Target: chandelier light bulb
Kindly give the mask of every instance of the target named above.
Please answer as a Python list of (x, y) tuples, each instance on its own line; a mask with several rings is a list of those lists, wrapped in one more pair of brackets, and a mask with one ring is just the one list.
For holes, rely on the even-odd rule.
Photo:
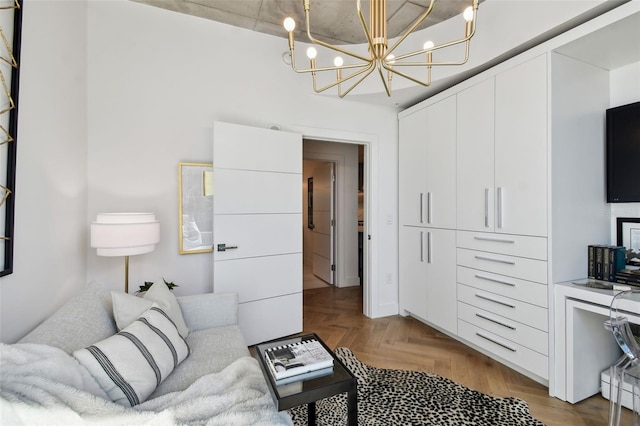
[(466, 22), (471, 22), (473, 19), (473, 14), (474, 16), (473, 10), (474, 9), (470, 6), (466, 8), (463, 13), (463, 18), (464, 18)]
[(334, 60), (334, 65), (337, 67), (341, 67), (343, 64), (344, 63), (342, 58), (340, 56), (336, 56)]
[(424, 50), (428, 50), (433, 48), (434, 47), (434, 43), (432, 41), (428, 41), (424, 43), (423, 48)]
[(306, 52), (308, 58), (311, 59), (315, 59), (317, 56), (317, 50), (313, 47), (309, 47)]
[(294, 19), (290, 17), (287, 17), (284, 21), (283, 25), (284, 25), (285, 30), (288, 32), (292, 32), (295, 28), (296, 24)]

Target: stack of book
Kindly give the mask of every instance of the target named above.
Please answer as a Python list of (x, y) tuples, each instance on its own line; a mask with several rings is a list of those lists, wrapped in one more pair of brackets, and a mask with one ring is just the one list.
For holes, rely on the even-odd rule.
[(265, 351), (265, 359), (271, 373), (277, 385), (288, 383), (295, 381), (317, 377), (324, 375), (329, 374), (333, 371), (333, 357), (318, 340), (312, 339), (270, 348)]
[(615, 276), (615, 282), (620, 284), (624, 284), (632, 286), (640, 286), (640, 269), (624, 269), (617, 272)]
[(617, 273), (625, 268), (625, 248), (621, 246), (597, 245), (588, 245), (588, 278), (593, 279), (615, 282)]

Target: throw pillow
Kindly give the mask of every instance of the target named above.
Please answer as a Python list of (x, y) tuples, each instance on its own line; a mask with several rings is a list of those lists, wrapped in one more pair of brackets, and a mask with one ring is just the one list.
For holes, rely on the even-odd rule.
[(111, 291), (114, 317), (118, 331), (122, 330), (132, 323), (142, 314), (146, 311), (153, 305), (153, 301), (138, 297), (122, 292)]
[(70, 354), (95, 342), (110, 336), (117, 332), (113, 319), (112, 303), (109, 291), (100, 284), (92, 281), (78, 294), (67, 301), (52, 315), (32, 331), (20, 340), (20, 343), (39, 343), (57, 347)]
[(155, 304), (123, 330), (110, 337), (85, 348), (75, 351), (73, 355), (90, 373), (114, 402), (124, 406), (133, 406), (145, 401), (155, 389), (189, 353), (189, 347), (178, 331), (173, 322), (164, 311)]
[(160, 278), (149, 288), (144, 296), (144, 299), (154, 302), (168, 314), (174, 322), (182, 337), (186, 338), (189, 332), (183, 317), (182, 312), (176, 297), (164, 283), (164, 279)]

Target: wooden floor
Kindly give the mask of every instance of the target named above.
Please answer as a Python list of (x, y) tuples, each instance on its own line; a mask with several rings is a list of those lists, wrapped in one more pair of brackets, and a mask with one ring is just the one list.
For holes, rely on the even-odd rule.
[[(475, 390), (498, 397), (512, 396), (525, 400), (528, 404), (532, 415), (547, 425), (577, 426), (582, 425), (607, 425), (608, 401), (598, 395), (573, 405), (548, 396), (547, 388), (412, 318), (397, 316), (374, 319), (367, 318), (362, 313), (362, 299), (360, 287), (338, 288), (330, 287), (304, 290), (304, 332), (315, 332), (333, 349), (341, 346), (350, 348), (361, 361), (376, 367), (425, 371), (446, 377)], [(631, 424), (631, 412), (623, 408), (624, 424)]]

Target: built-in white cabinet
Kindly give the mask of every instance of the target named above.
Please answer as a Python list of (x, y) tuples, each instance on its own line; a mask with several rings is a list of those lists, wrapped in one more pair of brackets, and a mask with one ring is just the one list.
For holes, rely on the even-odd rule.
[(494, 116), (495, 92), (494, 77), (486, 80), (458, 93), (457, 112), (457, 203), (459, 207), (456, 212), (458, 229), (493, 232), (495, 219), (494, 196), (495, 191), (494, 174), (495, 161), (494, 156)]
[(452, 333), (457, 331), (457, 309), (455, 272), (456, 264), (455, 248), (456, 206), (456, 96), (454, 95), (412, 113), (400, 120), (399, 125), (400, 142), (399, 209), (400, 230), (399, 235), (399, 292), (401, 309)]
[(547, 55), (541, 55), (496, 75), (495, 82), (495, 232), (537, 236), (547, 236), (547, 75)]
[[(567, 109), (582, 110), (579, 122), (590, 127), (593, 111), (603, 112), (602, 72), (552, 54), (540, 54), (506, 64), (472, 84), (465, 84), (400, 116), (400, 157), (399, 172), (401, 221), (412, 208), (412, 217), (420, 218), (420, 193), (431, 191), (426, 184), (409, 196), (408, 189), (415, 180), (455, 183), (456, 204), (448, 210), (456, 224), (428, 225), (429, 197), (425, 197), (422, 222), (402, 222), (400, 228), (400, 312), (411, 314), (541, 382), (548, 383), (554, 353), (549, 346), (551, 277), (581, 277), (587, 241), (598, 241), (607, 224), (603, 211), (602, 169), (596, 177), (581, 165), (602, 159), (602, 122), (587, 135), (568, 118)], [(567, 81), (573, 70), (578, 68), (589, 77)], [(438, 137), (454, 124), (456, 132), (450, 138)], [(421, 151), (407, 149), (405, 138), (420, 146)], [(455, 167), (450, 167), (446, 159), (455, 152)], [(435, 129), (425, 129), (423, 123), (434, 123)], [(429, 158), (429, 152), (440, 152), (439, 157)], [(428, 250), (438, 240), (438, 250)], [(430, 147), (436, 141), (447, 146)], [(579, 181), (590, 182), (586, 189)], [(590, 82), (598, 82), (590, 90)], [(552, 140), (548, 135), (560, 135)], [(561, 103), (563, 107), (550, 110)]]
[(456, 264), (455, 248), (456, 248), (455, 230), (407, 226), (401, 226), (400, 231), (399, 262), (402, 273), (400, 299), (404, 310), (451, 333), (457, 332)]
[(516, 66), (458, 93), (457, 120), (457, 228), (466, 230), (540, 236), (547, 236), (547, 99), (546, 54)]
[(456, 97), (452, 96), (439, 102), (417, 111), (401, 120), (399, 125), (400, 143), (400, 163), (403, 169), (400, 175), (399, 197), (401, 201), (399, 208), (399, 219), (401, 224), (408, 225), (455, 229), (456, 225), (455, 211), (456, 205), (456, 144)]
[[(555, 283), (586, 277), (586, 249), (588, 244), (610, 244), (610, 213), (605, 201), (604, 151), (605, 113), (611, 99), (610, 86), (613, 76), (596, 55), (586, 55), (595, 39), (624, 32), (632, 13), (640, 20), (637, 5), (625, 4), (608, 14), (503, 62), (400, 113), (399, 169), (400, 217), (400, 313), (410, 314), (541, 383), (549, 385), (551, 395), (565, 399), (565, 378), (557, 372), (566, 370), (563, 342), (554, 328), (560, 312), (553, 312)], [(417, 176), (414, 170), (431, 179), (455, 183), (456, 204), (451, 211), (456, 220), (455, 226), (415, 222), (413, 227), (402, 221), (404, 213), (420, 204), (407, 196), (407, 188)], [(441, 152), (440, 164), (422, 161), (436, 135), (453, 122), (457, 130), (448, 147), (438, 146), (443, 152), (455, 149), (455, 167), (448, 168)], [(448, 244), (435, 244), (433, 254), (438, 261), (440, 247), (447, 262), (455, 258), (455, 269), (438, 265), (430, 276), (426, 265), (410, 264), (410, 255), (428, 254), (426, 232), (431, 232), (432, 244), (443, 235)], [(407, 139), (428, 140), (421, 154), (407, 150)], [(455, 282), (455, 307), (451, 308), (451, 286), (433, 284), (434, 280), (444, 283)], [(420, 276), (427, 286), (413, 288), (412, 276)], [(437, 121), (428, 119), (440, 106), (443, 114)], [(457, 329), (449, 325), (454, 311)], [(450, 233), (455, 233), (455, 245), (449, 241)], [(423, 128), (421, 120), (435, 129)], [(444, 111), (450, 111), (451, 118), (444, 117)], [(425, 185), (420, 191), (431, 191)]]

